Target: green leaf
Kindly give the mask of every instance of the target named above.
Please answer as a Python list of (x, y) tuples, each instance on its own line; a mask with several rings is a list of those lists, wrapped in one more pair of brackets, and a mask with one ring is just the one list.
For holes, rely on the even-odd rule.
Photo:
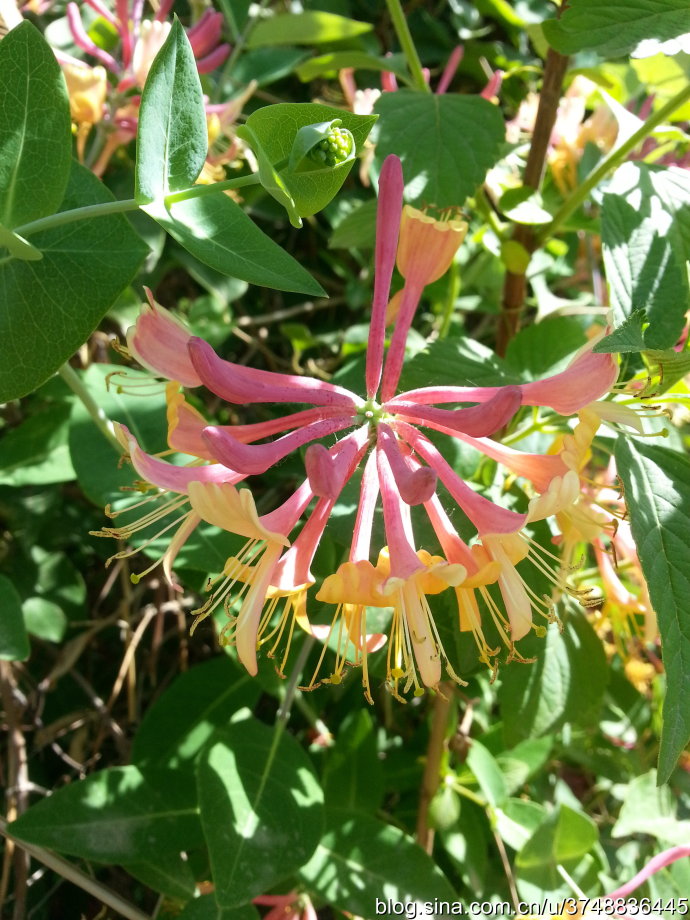
[(179, 853), (168, 853), (157, 851), (149, 853), (147, 859), (134, 863), (127, 863), (123, 866), (131, 875), (155, 891), (159, 892), (171, 898), (186, 900), (194, 896), (196, 889), (196, 882), (188, 860)]
[(0, 574), (0, 660), (26, 660), (30, 653), (30, 646), (23, 616), (21, 598), (10, 580), (5, 576)]
[(327, 53), (310, 59), (299, 65), (296, 69), (297, 76), (304, 82), (309, 82), (317, 77), (324, 76), (335, 76), (339, 70), (345, 68), (352, 68), (395, 73), (397, 77), (409, 83), (409, 76), (405, 63), (404, 56), (400, 54), (378, 57), (362, 51), (349, 50)]
[(499, 358), (493, 351), (482, 344), (466, 338), (446, 338), (432, 343), (405, 364), (401, 377), (400, 391), (427, 386), (431, 383), (435, 386), (447, 385), (456, 386), (488, 386), (519, 383), (521, 378)]
[(343, 248), (348, 249), (358, 248), (367, 249), (373, 249), (375, 245), (377, 201), (373, 200), (360, 203), (337, 224), (328, 242), (329, 249)]
[(15, 486), (42, 485), (69, 481), (75, 478), (75, 472), (71, 463), (67, 443), (71, 404), (65, 401), (40, 408), (30, 415), (17, 427), (3, 433), (3, 448), (0, 457), (0, 482)]
[(353, 20), (336, 14), (318, 10), (308, 10), (297, 13), (284, 13), (259, 21), (253, 30), (248, 42), (248, 48), (279, 45), (314, 45), (347, 40), (370, 32), (373, 28), (372, 24)]
[(636, 777), (628, 784), (625, 797), (618, 818), (611, 832), (613, 839), (640, 834), (648, 834), (667, 844), (685, 844), (689, 838), (690, 830), (690, 821), (686, 820), (679, 821), (676, 816), (678, 804), (675, 794), (668, 786), (658, 786), (657, 770), (651, 770), (646, 774)]
[(249, 126), (241, 125), (236, 128), (236, 134), (248, 144), (255, 155), (257, 161), (259, 179), (262, 186), (287, 212), (291, 224), (298, 229), (302, 227), (302, 221), (296, 208), (295, 203), (283, 180), (264, 150), (262, 145)]
[(527, 842), (517, 854), (516, 865), (519, 880), (535, 886), (540, 890), (556, 893), (563, 887), (564, 883), (558, 869), (559, 864), (568, 871), (577, 865), (595, 845), (598, 840), (598, 830), (593, 820), (581, 813), (575, 811), (566, 805), (560, 804), (545, 818)]
[(645, 310), (635, 310), (611, 333), (599, 341), (592, 349), (595, 353), (635, 353), (645, 350), (644, 332), (647, 325)]
[(198, 898), (188, 903), (182, 911), (176, 916), (176, 920), (259, 920), (259, 912), (253, 904), (246, 904), (240, 907), (228, 909), (219, 906), (213, 894), (209, 894)]
[[(258, 141), (265, 156), (275, 166), (289, 159), (299, 130), (308, 126), (338, 119), (342, 122), (341, 127), (351, 132), (355, 142), (355, 151), (359, 154), (376, 120), (376, 116), (355, 115), (345, 111), (314, 103), (286, 103), (262, 107), (250, 115), (245, 126)], [(280, 177), (293, 200), (297, 211), (302, 217), (309, 216), (324, 208), (332, 199), (341, 187), (353, 164), (354, 158), (327, 171), (316, 174), (295, 174), (288, 166), (279, 170)]]
[(51, 642), (60, 642), (64, 637), (67, 627), (67, 618), (65, 613), (59, 605), (45, 598), (36, 596), (27, 599), (22, 606), (24, 621), (27, 630), (30, 634)]
[(134, 739), (131, 754), (132, 761), (140, 767), (164, 766), (178, 769), (190, 765), (216, 729), (227, 726), (235, 714), (244, 707), (253, 707), (261, 692), (257, 682), (225, 656), (221, 655), (178, 676), (169, 688), (148, 708)]
[(346, 717), (339, 729), (335, 745), (329, 749), (322, 782), (326, 805), (370, 812), (374, 812), (380, 805), (384, 790), (382, 762), (378, 759), (375, 725), (369, 711), (360, 709), (352, 712)]
[(323, 796), (309, 759), (296, 740), (284, 732), (279, 733), (254, 719), (248, 719), (216, 733), (205, 748), (196, 768), (202, 821), (212, 867), (217, 903), (226, 908), (238, 906), (267, 891), (278, 882), (298, 870), (312, 854), (320, 837), (323, 821)]
[(42, 253), (21, 236), (11, 231), (0, 225), (0, 251), (4, 246), (8, 251), (10, 256), (14, 258), (30, 261), (38, 261), (43, 257)]
[(175, 19), (169, 35), (152, 63), (142, 95), (138, 121), (137, 140), (137, 157), (135, 171), (135, 198), (140, 203), (147, 203), (162, 198), (169, 193), (188, 188), (194, 184), (204, 164), (208, 149), (208, 136), (202, 89), (193, 52), (186, 34), (179, 21)]
[(499, 160), (505, 137), (505, 128), (500, 108), (477, 96), (420, 93), (409, 90), (399, 90), (394, 93), (385, 93), (376, 101), (375, 110), (381, 117), (376, 153), (377, 162), (381, 164), (387, 155), (395, 153), (401, 158), (406, 180), (405, 196), (408, 203), (430, 205), (440, 208), (461, 206), (483, 181), (488, 169)]
[(322, 297), (325, 291), (298, 262), (257, 227), (237, 203), (224, 194), (212, 194), (176, 202), (165, 208), (158, 203), (147, 206), (145, 210), (165, 228), (175, 240), (200, 261), (226, 275), (230, 275), (252, 283), (285, 291), (292, 291)]
[(498, 692), (507, 743), (511, 746), (524, 738), (541, 736), (556, 730), (566, 722), (588, 724), (596, 720), (608, 677), (605, 654), (600, 640), (580, 610), (567, 616), (562, 634), (556, 625), (548, 627), (546, 640), (534, 637), (520, 643), (520, 649), (523, 654), (536, 656), (536, 662), (527, 666), (515, 664), (504, 667), (501, 673), (502, 681)]
[(586, 341), (582, 323), (574, 317), (562, 316), (550, 317), (525, 327), (508, 343), (505, 360), (522, 379), (539, 379), (564, 369), (571, 360), (573, 355)]
[(644, 335), (645, 348), (664, 349), (675, 344), (682, 331), (690, 298), (686, 263), (690, 255), (690, 180), (683, 170), (675, 169), (658, 169), (635, 163), (626, 163), (616, 171), (603, 198), (602, 215), (602, 241), (605, 267), (610, 289), (615, 325), (619, 325), (636, 310), (644, 309), (649, 326)]
[(544, 819), (546, 812), (545, 808), (542, 804), (519, 798), (508, 798), (501, 808), (496, 809), (496, 829), (505, 843), (516, 850), (520, 850), (526, 843)]
[(553, 215), (544, 208), (541, 193), (528, 186), (520, 186), (509, 189), (502, 194), (498, 204), (499, 208), (508, 219), (518, 224), (533, 225), (539, 225), (549, 223)]
[(687, 704), (690, 687), (690, 617), (687, 600), (690, 595), (690, 544), (688, 540), (690, 529), (690, 461), (685, 457), (666, 448), (620, 438), (617, 443), (615, 453), (618, 472), (624, 484), (626, 505), (643, 572), (647, 581), (652, 606), (656, 613), (661, 637), (666, 682), (659, 762), (659, 782), (666, 782), (671, 774), (678, 758), (690, 739), (690, 709)]
[(265, 47), (247, 51), (241, 55), (233, 66), (231, 77), (233, 87), (239, 87), (247, 84), (252, 80), (256, 80), (259, 86), (266, 86), (292, 73), (308, 54), (305, 50), (287, 47)]
[(661, 378), (655, 389), (655, 393), (664, 393), (690, 372), (690, 351), (687, 347), (683, 351), (677, 352), (672, 348), (664, 350), (647, 350), (644, 356), (652, 372)]
[[(0, 370), (0, 402), (22, 396), (39, 386), (60, 367), (88, 337), (120, 293), (130, 282), (146, 253), (145, 247), (122, 215), (109, 215), (77, 222), (32, 234), (31, 240), (44, 253), (42, 261), (30, 262), (13, 260), (0, 265), (0, 339), (3, 343), (4, 360)], [(101, 181), (83, 166), (73, 161), (71, 174), (61, 211), (114, 200)]]
[(473, 740), (468, 753), (467, 764), (474, 774), (487, 802), (494, 807), (502, 805), (507, 796), (505, 781), (499, 765), (489, 750), (478, 741)]
[(428, 901), (435, 899), (454, 900), (454, 892), (448, 881), (426, 852), (401, 830), (371, 817), (359, 814), (355, 816), (345, 810), (328, 810), (326, 831), (310, 861), (300, 869), (300, 876), (308, 891), (346, 912), (365, 917), (373, 917), (376, 899), (405, 902)]
[(202, 846), (203, 842), (194, 788), (187, 778), (175, 771), (141, 771), (132, 765), (105, 769), (57, 790), (49, 797), (35, 804), (10, 826), (11, 832), (21, 840), (53, 850), (102, 862), (129, 863), (148, 860), (152, 851), (173, 853)]
[(646, 54), (656, 53), (658, 43), (686, 33), (688, 29), (688, 0), (631, 0), (621, 3), (616, 0), (570, 0), (560, 19), (543, 22), (544, 34), (551, 45), (562, 54), (572, 54), (586, 49), (595, 50), (604, 57), (617, 57), (634, 51), (643, 42), (645, 47), (639, 49)]
[(55, 212), (62, 201), (69, 177), (72, 145), (70, 111), (64, 78), (52, 50), (36, 27), (25, 20), (6, 35), (0, 43), (0, 70), (2, 85), (2, 103), (0, 107), (0, 223), (9, 230)]

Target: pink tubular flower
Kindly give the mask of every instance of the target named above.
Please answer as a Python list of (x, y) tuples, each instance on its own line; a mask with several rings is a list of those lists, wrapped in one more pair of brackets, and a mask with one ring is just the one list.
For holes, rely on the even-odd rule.
[[(524, 406), (542, 405), (569, 415), (609, 391), (618, 370), (612, 357), (583, 350), (565, 371), (540, 382), (492, 387), (432, 387), (397, 393), (407, 334), (425, 287), (447, 271), (467, 227), (454, 219), (438, 220), (403, 206), (401, 161), (389, 156), (381, 171), (372, 313), (363, 398), (345, 388), (320, 379), (253, 369), (225, 360), (152, 299), (127, 337), (129, 353), (168, 384), (169, 446), (195, 459), (182, 468), (143, 452), (129, 432), (121, 431), (133, 465), (148, 485), (173, 493), (171, 508), (183, 515), (164, 566), (200, 520), (241, 536), (248, 542), (210, 583), (211, 594), (196, 613), (195, 625), (221, 605), (228, 617), (220, 641), (236, 645), (239, 659), (251, 674), (257, 673), (257, 648), (270, 642), (269, 657), (283, 647), (279, 673), (283, 671), (295, 624), (326, 642), (309, 687), (342, 681), (347, 665), (361, 665), (366, 698), (372, 700), (367, 656), (387, 641), (381, 633), (369, 631), (367, 621), (371, 607), (391, 611), (386, 662), (386, 685), (397, 698), (438, 686), (444, 673), (461, 684), (446, 653), (428, 598), (452, 588), (457, 599), (458, 629), (473, 633), (482, 660), (495, 667), (497, 651), (484, 636), (482, 618), (487, 613), (494, 632), (515, 659), (521, 657), (514, 644), (531, 630), (544, 631), (537, 618), (554, 621), (553, 602), (534, 593), (523, 571), (529, 562), (560, 591), (568, 589), (557, 556), (540, 547), (522, 531), (527, 523), (571, 510), (580, 496), (580, 462), (600, 417), (587, 409), (585, 434), (578, 428), (564, 438), (557, 453), (543, 455), (519, 451), (490, 439)], [(348, 558), (318, 587), (317, 599), (336, 608), (330, 628), (308, 623), (307, 594), (316, 581), (310, 567), (341, 492), (360, 468), (359, 500)], [(485, 497), (459, 476), (432, 438), (437, 431), (485, 455), (525, 481), (531, 497), (525, 509), (513, 510)], [(236, 487), (240, 480), (263, 473), (298, 449), (303, 449), (307, 479), (275, 510), (259, 515), (249, 488)], [(282, 416), (253, 424), (211, 425), (181, 396), (180, 385), (205, 388), (234, 406), (268, 403), (293, 407)], [(387, 352), (384, 333), (395, 264), (405, 282), (396, 324)], [(441, 483), (461, 521), (477, 533), (470, 546), (461, 538), (436, 489)], [(414, 532), (426, 517), (438, 544), (419, 548)], [(381, 507), (386, 545), (372, 548), (375, 515)], [(335, 664), (328, 677), (318, 677), (329, 645), (335, 648)], [(126, 538), (133, 529), (107, 527), (102, 533)]]
[(260, 906), (266, 906), (272, 908), (264, 915), (263, 920), (317, 920), (317, 915), (308, 895), (295, 892), (291, 892), (285, 895), (263, 895), (253, 899), (253, 903)]

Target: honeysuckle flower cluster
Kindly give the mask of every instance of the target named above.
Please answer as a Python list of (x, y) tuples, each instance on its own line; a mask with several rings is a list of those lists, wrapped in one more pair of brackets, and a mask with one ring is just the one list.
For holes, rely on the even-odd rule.
[[(408, 333), (425, 287), (445, 274), (466, 234), (467, 225), (447, 214), (440, 220), (404, 204), (401, 162), (393, 155), (385, 160), (380, 176), (373, 297), (363, 396), (328, 381), (249, 368), (225, 360), (150, 297), (127, 340), (129, 353), (158, 377), (167, 380), (168, 447), (191, 458), (183, 467), (146, 453), (123, 424), (116, 431), (146, 491), (153, 491), (154, 509), (132, 524), (105, 528), (100, 534), (127, 540), (137, 531), (166, 520), (162, 533), (174, 532), (161, 563), (169, 580), (176, 554), (202, 520), (245, 538), (246, 543), (210, 584), (208, 600), (196, 612), (196, 623), (223, 607), (228, 617), (220, 641), (236, 645), (238, 658), (251, 675), (257, 673), (257, 649), (266, 644), (271, 656), (283, 651), (278, 670), (283, 671), (295, 624), (327, 641), (311, 684), (340, 682), (347, 666), (361, 665), (365, 696), (371, 700), (368, 654), (386, 645), (386, 684), (396, 697), (437, 687), (444, 674), (460, 683), (443, 646), (428, 597), (450, 590), (457, 598), (457, 628), (473, 633), (482, 660), (494, 667), (499, 649), (490, 647), (483, 630), (489, 620), (513, 657), (520, 658), (516, 643), (533, 629), (543, 633), (543, 622), (554, 622), (553, 600), (535, 593), (521, 563), (527, 559), (558, 591), (569, 590), (557, 555), (539, 547), (524, 530), (527, 524), (574, 508), (579, 498), (582, 457), (596, 426), (567, 439), (555, 454), (524, 453), (492, 439), (523, 406), (542, 406), (568, 417), (607, 393), (616, 380), (617, 366), (612, 355), (595, 354), (589, 344), (562, 373), (531, 383), (490, 387), (432, 386), (398, 392)], [(427, 432), (441, 432), (480, 452), (523, 480), (531, 498), (523, 514), (485, 498), (457, 474)], [(361, 470), (358, 504), (348, 556), (316, 589), (315, 599), (335, 608), (330, 628), (310, 625), (307, 598), (316, 581), (310, 567), (342, 489)], [(233, 425), (211, 425), (186, 399), (183, 390), (203, 386), (233, 406), (262, 403), (307, 406), (268, 421)], [(284, 502), (261, 515), (246, 481), (260, 475), (299, 448), (304, 448), (305, 479)], [(438, 547), (420, 547), (415, 538), (415, 515), (425, 515), (436, 536)], [(368, 630), (371, 607), (392, 610), (388, 636)], [(452, 520), (460, 514), (477, 532), (470, 546), (462, 539)], [(374, 516), (381, 507), (386, 545), (372, 546)], [(390, 287), (396, 265), (403, 284), (391, 311)], [(323, 676), (327, 644), (335, 648), (335, 665)], [(386, 349), (386, 322), (396, 315)]]

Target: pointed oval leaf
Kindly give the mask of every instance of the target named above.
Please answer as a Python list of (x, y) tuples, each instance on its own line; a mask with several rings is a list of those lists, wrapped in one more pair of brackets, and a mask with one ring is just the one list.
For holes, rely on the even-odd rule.
[(53, 52), (36, 27), (27, 20), (8, 33), (0, 43), (0, 84), (2, 88), (2, 102), (0, 106), (0, 224), (10, 229), (58, 211), (69, 177), (72, 145), (70, 112), (65, 82)]
[(226, 908), (238, 906), (267, 891), (278, 882), (297, 871), (311, 856), (320, 838), (323, 824), (323, 795), (308, 757), (295, 739), (283, 732), (277, 740), (274, 730), (251, 718), (231, 726), (215, 735), (204, 750), (197, 767), (197, 776), (202, 822), (209, 852), (218, 904)]
[(11, 832), (21, 840), (61, 852), (97, 861), (121, 863), (149, 860), (152, 852), (174, 853), (201, 846), (203, 842), (194, 788), (187, 778), (176, 771), (157, 770), (144, 772), (133, 766), (106, 769), (57, 790), (49, 797), (35, 804), (10, 826)]
[[(40, 385), (64, 363), (88, 337), (120, 293), (130, 282), (147, 251), (144, 245), (123, 216), (114, 214), (77, 222), (31, 234), (30, 241), (44, 253), (41, 261), (10, 260), (0, 265), (0, 340), (3, 344), (4, 360), (0, 368), (0, 402), (25, 395)], [(68, 187), (62, 205), (62, 210), (113, 201), (113, 197), (100, 180), (84, 167), (73, 161)]]
[(667, 781), (690, 737), (690, 709), (687, 702), (690, 691), (690, 614), (687, 609), (690, 586), (690, 461), (682, 455), (663, 447), (619, 438), (615, 453), (618, 472), (623, 481), (633, 537), (636, 543), (643, 572), (648, 583), (650, 598), (658, 619), (666, 681), (658, 776), (659, 783)]
[(387, 916), (392, 916), (388, 901), (410, 903), (437, 900), (455, 901), (454, 891), (447, 879), (428, 854), (401, 830), (368, 816), (338, 809), (328, 811), (326, 831), (309, 862), (300, 870), (300, 877), (309, 891), (344, 911), (364, 917), (373, 917), (377, 898), (385, 902), (385, 908), (379, 912)]
[(147, 203), (194, 184), (204, 164), (208, 149), (208, 137), (202, 89), (193, 52), (185, 31), (176, 18), (170, 33), (151, 66), (142, 95), (137, 131), (137, 158), (135, 170), (135, 198), (142, 203)]
[(197, 666), (178, 676), (166, 692), (149, 707), (134, 740), (130, 759), (141, 766), (159, 765), (179, 768), (193, 761), (215, 730), (228, 725), (233, 715), (242, 708), (253, 706), (261, 692), (260, 686), (244, 670), (240, 670), (227, 656), (223, 655)]
[(237, 203), (224, 194), (211, 194), (175, 202), (166, 208), (157, 203), (145, 208), (184, 248), (202, 262), (222, 273), (256, 284), (282, 290), (321, 296), (325, 294), (322, 288), (297, 261), (258, 228)]

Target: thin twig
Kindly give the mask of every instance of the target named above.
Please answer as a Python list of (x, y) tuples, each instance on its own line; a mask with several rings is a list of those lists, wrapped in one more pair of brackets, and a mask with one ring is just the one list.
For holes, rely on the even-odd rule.
[(430, 855), (433, 849), (434, 831), (429, 825), (429, 807), (439, 787), (442, 760), (445, 748), (449, 712), (454, 691), (454, 684), (444, 682), (436, 694), (433, 705), (432, 722), (427, 748), (424, 772), (421, 785), (416, 830), (417, 841)]
[[(547, 57), (532, 141), (529, 152), (523, 180), (525, 186), (538, 190), (542, 183), (547, 151), (557, 114), (562, 85), (569, 59), (550, 48)], [(526, 293), (526, 268), (521, 272), (507, 272), (504, 284), (502, 311), (497, 340), (497, 350), (500, 355), (504, 355), (509, 341), (513, 338), (519, 329)], [(518, 243), (531, 255), (535, 247), (535, 237), (532, 229), (524, 225), (516, 225), (513, 235), (513, 241)]]
[(32, 856), (61, 876), (95, 897), (104, 904), (110, 907), (128, 920), (150, 920), (149, 916), (141, 911), (114, 891), (86, 874), (76, 866), (55, 853), (22, 841), (15, 837), (7, 828), (6, 822), (0, 818), (0, 833), (26, 853)]
[[(17, 818), (25, 811), (28, 803), (28, 788), (29, 782), (25, 740), (21, 727), (21, 713), (16, 703), (16, 686), (11, 662), (0, 661), (0, 689), (8, 727), (8, 756), (7, 815), (10, 820)], [(13, 920), (23, 920), (25, 911), (29, 863), (26, 854), (17, 848), (8, 845), (2, 875), (2, 891), (0, 891), (0, 903), (4, 902), (9, 880), (9, 861), (12, 860), (14, 867), (14, 901)]]

